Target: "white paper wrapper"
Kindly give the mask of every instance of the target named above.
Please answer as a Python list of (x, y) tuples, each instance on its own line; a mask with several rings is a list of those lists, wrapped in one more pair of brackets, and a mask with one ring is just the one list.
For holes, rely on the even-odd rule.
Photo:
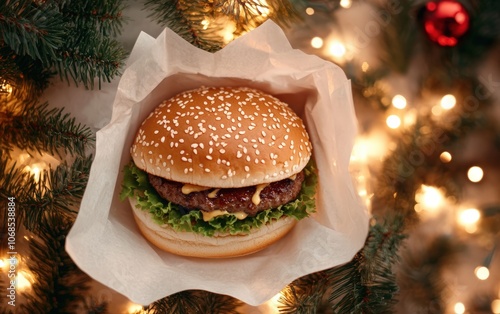
[[(359, 198), (348, 170), (348, 166), (356, 132), (356, 121), (349, 82), (340, 68), (320, 58), (292, 49), (281, 29), (272, 22), (266, 23), (213, 54), (195, 48), (167, 29), (156, 40), (143, 33), (138, 38), (118, 87), (110, 123), (97, 133), (96, 153), (88, 184), (77, 219), (67, 238), (66, 249), (77, 265), (96, 280), (124, 295), (134, 302), (145, 305), (176, 292), (189, 289), (200, 289), (233, 296), (251, 305), (261, 304), (270, 299), (294, 279), (347, 262), (363, 245), (368, 231), (368, 217), (366, 209)], [(317, 215), (300, 221), (287, 236), (270, 247), (252, 255), (229, 259), (199, 259), (176, 256), (159, 250), (143, 238), (137, 228), (128, 202), (121, 202), (118, 197), (121, 187), (122, 167), (130, 161), (129, 149), (138, 126), (161, 101), (180, 92), (201, 86), (245, 86), (258, 88), (272, 94), (288, 103), (303, 119), (309, 131), (319, 172), (320, 183), (317, 202)]]

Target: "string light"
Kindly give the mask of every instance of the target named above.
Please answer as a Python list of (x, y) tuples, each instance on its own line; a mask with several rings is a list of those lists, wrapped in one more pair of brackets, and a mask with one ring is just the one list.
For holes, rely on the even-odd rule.
[(454, 306), (454, 310), (455, 314), (464, 314), (465, 312), (465, 305), (463, 303), (459, 302), (457, 302)]
[(500, 314), (500, 299), (496, 299), (492, 301), (491, 305), (491, 309), (493, 313), (494, 314)]
[(312, 38), (311, 42), (311, 46), (314, 48), (318, 49), (322, 47), (323, 45), (323, 39), (319, 37), (316, 37)]
[(446, 110), (452, 109), (456, 104), (456, 97), (450, 94), (446, 94), (448, 95), (443, 96), (440, 102), (441, 107)]
[(340, 6), (347, 9), (348, 8), (350, 8), (352, 4), (351, 0), (341, 0), (340, 2)]
[(0, 94), (11, 94), (12, 92), (12, 87), (6, 80), (2, 79), (0, 79)]
[(478, 209), (474, 208), (470, 208), (461, 211), (458, 216), (458, 224), (464, 227), (465, 231), (469, 233), (473, 233), (476, 232), (477, 228), (477, 224), (481, 216), (481, 215)]
[(405, 97), (401, 95), (395, 95), (392, 99), (392, 104), (395, 108), (399, 109), (403, 109), (406, 108), (407, 102)]
[(43, 163), (36, 163), (31, 165), (29, 165), (24, 168), (25, 173), (26, 172), (29, 172), (34, 178), (34, 179), (37, 184), (40, 180), (42, 170), (45, 169), (46, 165)]
[(329, 53), (334, 57), (339, 59), (343, 57), (346, 53), (346, 49), (344, 45), (340, 42), (336, 41), (332, 42), (331, 42), (328, 48)]
[(201, 23), (203, 25), (203, 29), (205, 30), (209, 28), (208, 27), (210, 23), (208, 20), (204, 19)]
[(474, 167), (469, 168), (467, 175), (469, 180), (472, 182), (476, 183), (482, 180), (484, 174), (483, 169), (477, 166), (472, 166)]
[(421, 185), (421, 188), (416, 192), (415, 197), (415, 201), (418, 203), (415, 209), (418, 213), (423, 210), (435, 210), (441, 206), (444, 202), (444, 198), (443, 194), (441, 190), (433, 186)]
[(19, 271), (16, 277), (16, 282), (17, 288), (21, 291), (25, 291), (30, 289), (32, 284), (33, 282), (34, 284), (34, 278), (32, 274), (25, 270), (20, 270), (22, 271)]
[(307, 7), (305, 11), (307, 15), (311, 15), (310, 16), (314, 14), (315, 12), (314, 8), (310, 7)]
[(128, 306), (127, 311), (127, 313), (130, 314), (135, 313), (142, 312), (143, 306), (138, 304), (132, 303)]
[(479, 266), (475, 268), (474, 273), (478, 279), (483, 280), (484, 280), (488, 279), (490, 273), (488, 268), (484, 266)]
[(280, 312), (278, 307), (282, 305), (281, 301), (280, 303), (279, 301), (282, 295), (281, 292), (274, 296), (269, 300), (263, 304), (263, 307), (266, 309), (263, 309), (265, 313), (276, 314), (277, 314)]
[(386, 122), (387, 126), (392, 129), (397, 129), (401, 124), (401, 119), (396, 115), (391, 115), (387, 117)]
[(369, 65), (366, 61), (362, 63), (361, 68), (363, 72), (367, 72), (369, 68)]
[(452, 156), (449, 152), (445, 151), (440, 154), (440, 159), (443, 163), (447, 163), (451, 162), (452, 158)]

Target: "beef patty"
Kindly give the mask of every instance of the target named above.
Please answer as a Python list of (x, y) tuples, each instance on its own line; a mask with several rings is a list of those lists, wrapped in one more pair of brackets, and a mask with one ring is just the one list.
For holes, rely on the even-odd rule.
[(256, 186), (237, 188), (224, 188), (219, 190), (213, 198), (208, 196), (214, 189), (186, 194), (181, 191), (183, 183), (167, 180), (163, 178), (149, 174), (149, 181), (158, 193), (165, 199), (181, 206), (188, 210), (200, 210), (208, 212), (216, 210), (226, 211), (231, 213), (240, 212), (244, 212), (250, 216), (255, 216), (258, 212), (279, 206), (287, 203), (295, 199), (298, 195), (305, 177), (303, 170), (295, 176), (295, 180), (287, 179), (271, 183), (264, 188), (260, 193), (260, 202), (257, 206), (252, 202), (252, 198), (256, 191)]

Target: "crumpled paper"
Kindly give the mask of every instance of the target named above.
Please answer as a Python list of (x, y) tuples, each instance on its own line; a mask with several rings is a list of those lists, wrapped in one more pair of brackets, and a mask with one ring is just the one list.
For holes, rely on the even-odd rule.
[[(292, 281), (302, 276), (348, 262), (363, 245), (368, 231), (368, 212), (358, 195), (348, 170), (350, 155), (357, 130), (350, 84), (342, 70), (334, 64), (292, 48), (281, 29), (270, 20), (256, 29), (232, 42), (214, 54), (195, 48), (167, 28), (155, 39), (144, 33), (140, 34), (130, 56), (127, 67), (119, 83), (113, 106), (111, 121), (96, 134), (96, 152), (89, 179), (77, 219), (67, 238), (66, 250), (80, 268), (96, 280), (124, 295), (134, 302), (145, 305), (177, 292), (190, 289), (199, 289), (232, 296), (250, 305), (259, 305), (270, 299)], [(320, 180), (317, 199), (317, 213), (299, 222), (286, 237), (262, 251), (242, 257), (227, 259), (202, 259), (183, 257), (161, 251), (147, 241), (138, 231), (128, 202), (119, 201), (123, 166), (131, 160), (129, 150), (138, 126), (160, 102), (178, 93), (201, 86), (245, 86), (257, 88), (274, 95), (289, 104), (303, 119), (310, 135)]]

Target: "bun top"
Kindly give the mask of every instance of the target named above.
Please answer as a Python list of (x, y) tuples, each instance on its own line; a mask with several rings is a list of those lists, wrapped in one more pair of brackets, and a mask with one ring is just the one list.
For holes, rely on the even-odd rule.
[(307, 132), (301, 119), (284, 103), (272, 96), (257, 90), (243, 87), (204, 87), (181, 93), (161, 103), (144, 121), (138, 131), (131, 149), (131, 154), (136, 166), (147, 172), (173, 181), (215, 188), (233, 188), (273, 182), (287, 178), (301, 171), (309, 161), (312, 149)]

